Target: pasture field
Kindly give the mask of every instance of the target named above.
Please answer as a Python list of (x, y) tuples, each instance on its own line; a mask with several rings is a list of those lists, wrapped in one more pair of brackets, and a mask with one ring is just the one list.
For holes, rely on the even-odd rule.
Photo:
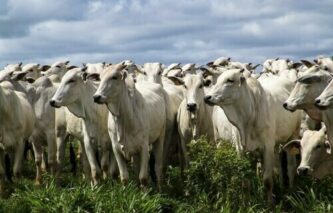
[(261, 178), (256, 176), (254, 160), (249, 156), (242, 158), (238, 157), (232, 146), (226, 142), (222, 142), (219, 148), (208, 144), (203, 138), (190, 145), (191, 164), (181, 180), (180, 168), (169, 166), (162, 193), (158, 193), (153, 186), (148, 189), (140, 189), (134, 181), (124, 186), (117, 180), (105, 180), (94, 188), (78, 175), (74, 177), (69, 171), (68, 165), (59, 182), (45, 174), (43, 184), (35, 187), (33, 182), (34, 174), (34, 167), (32, 162), (25, 162), (23, 179), (14, 182), (13, 186), (8, 190), (6, 198), (0, 199), (0, 212), (106, 212), (187, 212), (292, 212), (333, 212), (333, 177), (328, 177), (320, 181), (309, 178), (297, 177), (294, 189), (282, 190), (276, 180), (274, 191), (276, 196), (276, 204), (273, 209), (268, 206), (265, 198)]

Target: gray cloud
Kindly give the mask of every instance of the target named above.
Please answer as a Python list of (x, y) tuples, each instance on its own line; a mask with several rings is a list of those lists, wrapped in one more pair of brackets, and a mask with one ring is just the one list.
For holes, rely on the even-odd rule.
[(45, 63), (50, 63), (60, 59), (70, 59), (73, 63), (105, 61), (116, 62), (125, 59), (132, 59), (139, 63), (150, 61), (160, 61), (164, 63), (179, 62), (189, 62), (202, 63), (220, 56), (230, 56), (237, 60), (259, 62), (272, 57), (288, 57), (298, 60), (302, 58), (312, 58), (318, 55), (332, 55), (333, 39), (333, 15), (331, 11), (333, 4), (331, 0), (314, 1), (306, 0), (301, 2), (286, 0), (277, 1), (269, 0), (264, 1), (256, 0), (197, 0), (193, 1), (181, 0), (168, 0), (164, 1), (146, 0), (73, 0), (69, 1), (63, 0), (54, 1), (48, 0), (0, 0), (1, 5), (0, 10), (0, 66), (17, 61)]

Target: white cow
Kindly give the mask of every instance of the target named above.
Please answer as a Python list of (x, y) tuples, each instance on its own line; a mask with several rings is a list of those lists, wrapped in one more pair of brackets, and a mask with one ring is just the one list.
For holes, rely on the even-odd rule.
[[(317, 100), (318, 103), (315, 103), (315, 99), (323, 92), (328, 83), (331, 78), (331, 73), (317, 65), (315, 65), (303, 72), (300, 77), (299, 77), (295, 86), (289, 97), (286, 100), (283, 105), (284, 108), (290, 111), (294, 111), (298, 109), (303, 109), (311, 118), (317, 122), (324, 122), (328, 131), (328, 139), (332, 145), (333, 139), (333, 124), (331, 121), (331, 117), (333, 110), (324, 106), (320, 106), (321, 102)], [(322, 111), (314, 105), (316, 104), (323, 109), (326, 108), (328, 109)]]
[(162, 179), (163, 160), (163, 151), (166, 123), (166, 104), (162, 95), (163, 88), (158, 84), (143, 82), (134, 83), (132, 78), (127, 78), (127, 73), (124, 69), (127, 65), (119, 64), (108, 66), (101, 74), (101, 81), (97, 90), (93, 97), (95, 102), (101, 104), (106, 104), (110, 112), (109, 117), (108, 125), (114, 153), (116, 158), (120, 173), (121, 180), (126, 183), (129, 177), (127, 169), (126, 161), (133, 157), (133, 161), (135, 168), (136, 175), (138, 175), (141, 185), (146, 185), (148, 180), (148, 172), (149, 150), (151, 145), (155, 161), (155, 169), (158, 187)]
[[(86, 73), (80, 68), (75, 68), (66, 72), (62, 79), (60, 84), (56, 92), (49, 103), (54, 107), (66, 106), (70, 112), (71, 112), (76, 116), (83, 119), (84, 147), (91, 169), (92, 185), (97, 185), (101, 170), (105, 179), (109, 174), (111, 146), (110, 139), (108, 135), (107, 126), (108, 111), (106, 106), (94, 104), (92, 97), (97, 87), (96, 83), (85, 79)], [(100, 153), (101, 169), (98, 164), (98, 157), (95, 153)]]
[(4, 166), (5, 154), (8, 153), (15, 157), (12, 159), (14, 176), (18, 177), (20, 175), (24, 150), (24, 143), (28, 139), (32, 132), (35, 120), (33, 110), (30, 104), (27, 99), (26, 94), (6, 88), (6, 84), (10, 82), (2, 82), (0, 85), (0, 117), (1, 115), (0, 124), (0, 187), (2, 191), (4, 188), (4, 183), (5, 173)]
[(244, 70), (234, 69), (225, 72), (221, 74), (216, 83), (205, 97), (205, 102), (212, 105), (217, 105), (222, 107), (227, 117), (232, 124), (236, 126), (240, 133), (241, 145), (245, 151), (252, 151), (259, 149), (262, 151), (264, 160), (264, 182), (268, 198), (272, 202), (272, 198), (274, 155), (274, 148), (275, 144), (286, 142), (290, 138), (294, 137), (299, 134), (300, 118), (300, 113), (296, 114), (286, 113), (281, 106), (284, 99), (289, 96), (289, 92), (287, 88), (288, 83), (279, 78), (275, 79), (268, 83), (263, 85), (253, 77), (246, 78), (242, 75)]
[(75, 66), (68, 66), (69, 62), (69, 61), (58, 61), (54, 63), (44, 71), (41, 72), (42, 77), (43, 76), (46, 76), (50, 78), (53, 82), (60, 82), (65, 73), (69, 70), (73, 68), (75, 68)]
[[(165, 96), (165, 101), (167, 104), (167, 113), (166, 136), (164, 150), (164, 162), (167, 166), (169, 162), (173, 160), (171, 156), (178, 150), (180, 152), (180, 140), (177, 129), (177, 114), (179, 106), (183, 99), (183, 86), (178, 86), (169, 81), (170, 80), (163, 76), (163, 69), (161, 63), (145, 63), (142, 67), (138, 66), (136, 69), (144, 78), (138, 78), (143, 81), (147, 81), (153, 83), (157, 83), (163, 86), (165, 93), (161, 94), (161, 95)], [(180, 64), (174, 64), (172, 67), (173, 68)], [(183, 167), (183, 165), (180, 166)]]
[(305, 130), (302, 140), (294, 140), (285, 145), (283, 148), (291, 154), (295, 155), (297, 154), (301, 154), (301, 162), (297, 169), (298, 175), (310, 175), (319, 179), (321, 179), (329, 174), (333, 174), (333, 156), (331, 153), (331, 149), (329, 141), (327, 139), (326, 133), (326, 129), (324, 126), (321, 130), (317, 131)]
[(4, 81), (5, 80), (10, 80), (11, 76), (12, 76), (13, 72), (17, 71), (21, 71), (22, 67), (21, 68), (22, 64), (23, 63), (18, 63), (20, 64), (8, 64), (5, 68), (4, 66), (4, 70), (0, 71), (0, 82)]

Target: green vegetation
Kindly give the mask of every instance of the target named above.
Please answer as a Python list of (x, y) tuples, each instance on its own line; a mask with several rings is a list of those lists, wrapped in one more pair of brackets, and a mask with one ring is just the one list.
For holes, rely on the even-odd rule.
[[(118, 180), (108, 180), (93, 188), (84, 180), (66, 173), (61, 179), (61, 183), (56, 184), (52, 178), (46, 175), (44, 177), (44, 184), (38, 187), (34, 186), (31, 178), (34, 170), (31, 164), (28, 168), (28, 177), (14, 183), (11, 189), (11, 194), (8, 198), (0, 199), (0, 212), (141, 212), (242, 212), (267, 212), (272, 210), (266, 202), (261, 178), (257, 177), (253, 159), (247, 156), (242, 158), (238, 157), (236, 153), (229, 143), (223, 142), (218, 149), (201, 139), (190, 145), (190, 151), (191, 163), (182, 180), (180, 169), (175, 167), (169, 167), (166, 178), (163, 193), (157, 193), (154, 187), (144, 190), (139, 188), (136, 183), (130, 183), (125, 186), (121, 185)], [(278, 183), (275, 184), (276, 200), (276, 205), (272, 212), (333, 212), (333, 179), (329, 177), (319, 181), (308, 178), (298, 178), (293, 190), (281, 190)]]

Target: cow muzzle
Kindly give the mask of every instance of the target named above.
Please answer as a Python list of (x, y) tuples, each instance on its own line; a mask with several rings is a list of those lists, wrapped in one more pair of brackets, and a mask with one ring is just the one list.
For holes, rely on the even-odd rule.
[(298, 167), (297, 170), (298, 175), (302, 176), (306, 176), (309, 172), (309, 168), (307, 167)]
[(204, 102), (209, 105), (212, 106), (215, 104), (212, 102), (212, 96), (208, 95), (207, 94), (204, 98)]
[(195, 103), (188, 103), (187, 106), (187, 110), (191, 112), (195, 112), (197, 109), (197, 104)]
[(318, 99), (315, 99), (315, 101), (314, 105), (321, 110), (324, 110), (328, 108), (329, 106), (329, 104), (325, 103), (324, 104), (324, 100), (323, 102), (320, 98), (316, 98)]
[(60, 107), (55, 100), (50, 100), (49, 103), (52, 107), (59, 108), (60, 108)]
[(97, 94), (93, 96), (93, 99), (95, 103), (100, 104), (104, 104), (105, 103), (104, 99), (102, 95), (97, 95)]

